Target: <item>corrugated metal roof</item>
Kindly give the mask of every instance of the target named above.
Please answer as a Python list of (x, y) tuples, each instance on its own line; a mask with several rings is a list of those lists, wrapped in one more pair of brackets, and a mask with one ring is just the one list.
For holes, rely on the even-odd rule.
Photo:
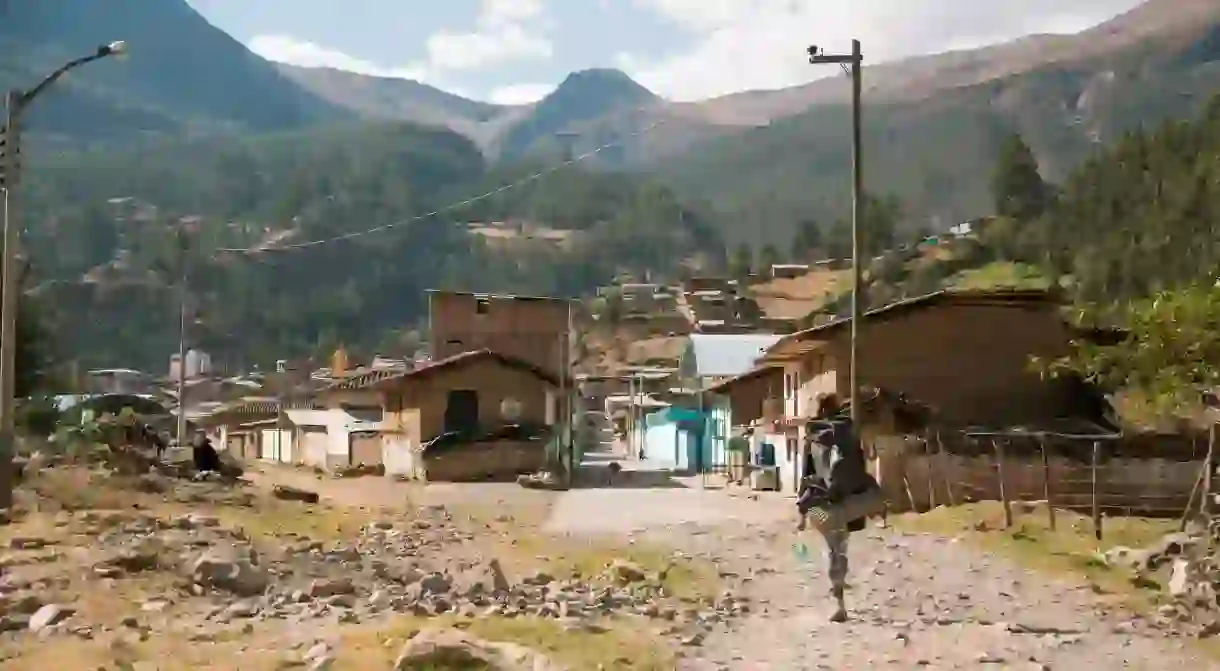
[(763, 356), (770, 347), (780, 340), (782, 336), (767, 334), (692, 334), (689, 355), (694, 357), (694, 374), (699, 377), (740, 375), (754, 368), (756, 360)]

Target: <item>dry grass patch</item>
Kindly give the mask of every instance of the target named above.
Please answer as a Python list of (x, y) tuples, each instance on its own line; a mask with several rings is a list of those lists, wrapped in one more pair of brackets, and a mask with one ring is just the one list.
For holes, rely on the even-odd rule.
[(1070, 511), (1056, 510), (1057, 530), (1051, 531), (1046, 506), (1035, 506), (1023, 514), (1014, 514), (1014, 527), (1005, 530), (1002, 504), (996, 502), (984, 502), (950, 508), (942, 507), (927, 513), (891, 516), (890, 521), (901, 530), (960, 537), (965, 541), (1014, 561), (1021, 566), (1055, 575), (1086, 580), (1100, 593), (1113, 595), (1126, 604), (1146, 607), (1155, 602), (1159, 592), (1142, 580), (1133, 580), (1129, 571), (1108, 567), (1099, 556), (1118, 545), (1136, 548), (1147, 546), (1176, 528), (1176, 520), (1129, 517), (1108, 517), (1103, 520), (1103, 538), (1100, 542), (1095, 539), (1091, 518)]
[(603, 669), (621, 671), (667, 671), (676, 667), (673, 655), (661, 639), (625, 619), (614, 622), (603, 631), (569, 630), (556, 621), (529, 617), (513, 618), (496, 617), (466, 620), (451, 617), (431, 618), (400, 616), (387, 625), (375, 627), (353, 627), (343, 630), (337, 656), (336, 669), (344, 671), (362, 671), (366, 669), (389, 668), (408, 639), (426, 628), (452, 626), (463, 629), (477, 637), (491, 641), (516, 643), (530, 648), (574, 669)]

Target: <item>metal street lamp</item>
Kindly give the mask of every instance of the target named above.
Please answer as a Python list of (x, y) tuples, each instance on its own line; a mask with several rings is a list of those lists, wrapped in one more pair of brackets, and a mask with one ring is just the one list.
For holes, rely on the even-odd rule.
[(0, 509), (12, 508), (14, 435), (15, 385), (16, 374), (15, 343), (19, 289), (16, 285), (19, 274), (18, 243), (19, 222), (16, 191), (19, 181), (20, 166), (19, 162), (21, 129), (20, 122), (34, 100), (70, 70), (97, 60), (127, 54), (127, 44), (121, 40), (97, 47), (94, 53), (72, 60), (53, 72), (28, 91), (10, 90), (6, 97), (6, 124), (2, 130), (0, 145), (3, 155), (0, 165), (0, 188), (3, 192), (3, 248), (0, 260), (0, 370)]

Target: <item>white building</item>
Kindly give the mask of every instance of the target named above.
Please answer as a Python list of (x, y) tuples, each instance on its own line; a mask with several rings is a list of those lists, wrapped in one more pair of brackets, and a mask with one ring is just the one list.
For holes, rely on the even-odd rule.
[[(209, 375), (214, 371), (210, 355), (202, 350), (191, 349), (186, 352), (186, 379)], [(170, 358), (168, 378), (175, 381), (179, 380), (181, 367), (179, 355), (175, 352)]]

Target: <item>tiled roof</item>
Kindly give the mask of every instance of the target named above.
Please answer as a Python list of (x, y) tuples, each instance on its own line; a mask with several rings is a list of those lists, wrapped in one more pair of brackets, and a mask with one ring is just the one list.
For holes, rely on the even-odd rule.
[(525, 361), (494, 352), (486, 348), (462, 353), (443, 359), (420, 364), (417, 368), (405, 371), (397, 370), (372, 371), (358, 374), (336, 381), (327, 390), (350, 390), (367, 389), (388, 381), (412, 379), (435, 373), (486, 358), (491, 358), (506, 366), (529, 372), (542, 380), (557, 386), (559, 382), (557, 377)]

